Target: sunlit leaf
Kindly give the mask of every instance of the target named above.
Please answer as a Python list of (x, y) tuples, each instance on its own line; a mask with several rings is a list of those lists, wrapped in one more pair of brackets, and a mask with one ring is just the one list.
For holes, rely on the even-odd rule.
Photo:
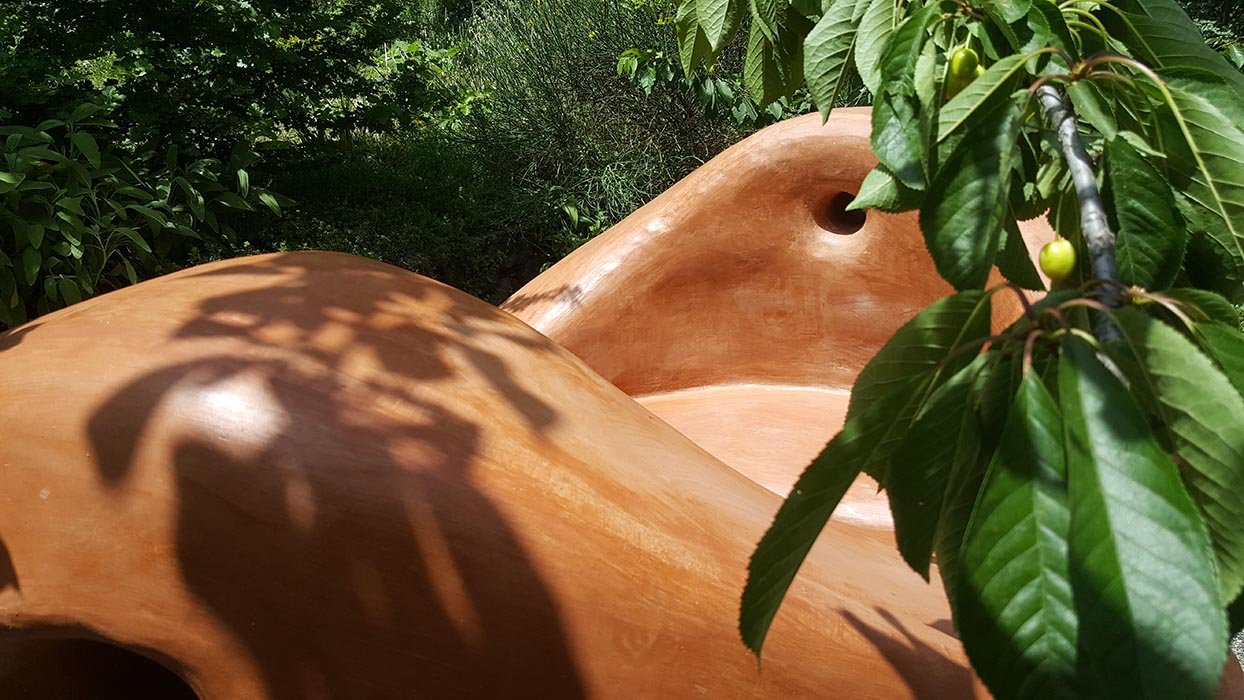
[(1194, 288), (1175, 288), (1162, 291), (1163, 295), (1174, 300), (1186, 314), (1195, 321), (1212, 320), (1234, 327), (1238, 327), (1240, 322), (1240, 316), (1235, 307), (1222, 296), (1206, 290)]
[(249, 175), (247, 171), (243, 169), (238, 169), (236, 173), (239, 195), (244, 198), (248, 196), (249, 192)]
[(751, 15), (753, 31), (758, 31), (773, 44), (782, 39), (782, 35), (789, 31), (785, 21), (787, 16), (786, 12), (791, 0), (747, 0)]
[[(760, 103), (767, 104), (792, 94), (803, 81), (803, 62), (801, 34), (793, 31), (785, 33), (775, 45), (754, 24), (750, 33), (744, 64), (744, 82), (749, 92)], [(801, 16), (798, 21), (807, 22)]]
[(991, 114), (978, 120), (974, 126), (980, 129), (980, 137), (966, 138), (939, 171), (931, 184), (920, 213), (920, 224), (927, 246), (941, 276), (959, 289), (983, 287), (996, 257), (1008, 204), (1010, 172), (1022, 119), (1028, 100), (1028, 91), (1020, 91)]
[(1025, 17), (1030, 11), (1032, 4), (1032, 0), (993, 0), (989, 5), (996, 10), (1005, 23), (1014, 23)]
[(1172, 438), (1176, 453), (1184, 467), (1182, 471), (1190, 492), (1203, 514), (1217, 558), (1221, 602), (1225, 605), (1234, 599), (1244, 587), (1244, 502), (1240, 496), (1244, 491), (1244, 399), (1233, 387), (1226, 376), (1187, 338), (1166, 324), (1132, 309), (1122, 309), (1115, 314), (1130, 353), (1138, 360), (1134, 382), (1143, 382), (1156, 399), (1158, 414)]
[(883, 166), (878, 165), (866, 176), (856, 197), (847, 208), (848, 211), (874, 209), (891, 213), (909, 211), (918, 208), (922, 197), (921, 193), (912, 190), (903, 185)]
[(1077, 622), (1069, 577), (1068, 542), (1070, 520), (1062, 420), (1057, 403), (1033, 371), (1022, 380), (968, 527), (962, 554), (962, 581), (958, 589), (958, 629), (974, 669), (998, 698), (1075, 698)]
[(1083, 340), (1064, 340), (1059, 385), (1068, 461), (1071, 583), (1080, 624), (1078, 649), (1087, 698), (1208, 698), (1217, 686), (1226, 655), (1227, 633), (1208, 533), (1169, 456), (1156, 442), (1127, 388), (1102, 364)]
[(918, 121), (918, 103), (913, 91), (913, 94), (882, 93), (874, 103), (872, 121), (873, 131), (872, 140), (874, 151), (884, 166), (905, 186), (914, 190), (924, 190), (927, 184), (923, 161), (924, 146), (919, 129), (913, 127)]
[(877, 419), (877, 414), (846, 421), (843, 429), (814, 460), (800, 477), (751, 557), (747, 584), (742, 594), (739, 627), (743, 642), (759, 656), (771, 624), (791, 583), (815, 541), (844, 494), (859, 474), (860, 453), (866, 446), (867, 436), (859, 431), (860, 422)]
[(808, 35), (804, 44), (804, 73), (809, 91), (824, 119), (828, 117), (837, 100), (845, 79), (856, 40), (856, 26), (853, 19), (856, 2), (865, 0), (837, 0), (824, 15)]
[(1090, 80), (1080, 80), (1072, 83), (1065, 88), (1078, 117), (1098, 130), (1108, 139), (1114, 139), (1119, 129), (1118, 120), (1113, 112), (1115, 105), (1108, 99), (1100, 85)]
[(894, 30), (896, 21), (896, 0), (860, 0), (860, 5), (866, 5), (866, 9), (860, 21), (855, 54), (855, 63), (862, 82), (873, 95), (878, 93), (882, 77), (882, 60), (889, 39)]
[(257, 195), (261, 202), (271, 210), (275, 214), (279, 216), (282, 214), (281, 206), (274, 194), (267, 192), (261, 192)]
[(975, 391), (988, 367), (988, 356), (981, 354), (934, 391), (914, 419), (904, 438), (893, 452), (887, 488), (899, 551), (909, 566), (927, 580), (937, 527), (951, 475), (968, 464), (977, 462), (979, 447), (976, 411), (977, 396)]
[(1017, 83), (1017, 76), (1021, 74), (1024, 63), (1024, 56), (1013, 55), (1004, 58), (988, 68), (983, 75), (976, 79), (942, 107), (938, 120), (938, 142), (943, 141), (970, 121), (974, 116), (983, 111), (988, 111), (999, 103), (1010, 98)]
[(733, 36), (738, 29), (746, 10), (745, 0), (685, 0), (689, 2), (694, 2), (696, 15), (700, 26), (703, 30), (710, 45), (714, 50), (720, 50)]
[(927, 38), (927, 28), (938, 16), (939, 5), (934, 3), (924, 7), (903, 21), (891, 36), (882, 63), (882, 72), (887, 78), (886, 87), (876, 98), (873, 107), (871, 142), (878, 158), (900, 182), (912, 189), (924, 190), (927, 180), (924, 165), (924, 145), (922, 131), (916, 127), (918, 120), (918, 107), (915, 78), (917, 64)]
[(1237, 325), (1228, 325), (1211, 321), (1197, 325), (1196, 329), (1205, 350), (1216, 362), (1239, 394), (1244, 395), (1244, 336)]
[(1227, 281), (1219, 280), (1219, 291), (1233, 292), (1238, 302), (1240, 284), (1244, 281), (1244, 160), (1240, 159), (1244, 151), (1244, 97), (1226, 84), (1216, 80), (1208, 73), (1191, 74), (1182, 73), (1167, 80), (1172, 101), (1171, 111), (1185, 148), (1169, 149), (1168, 156), (1170, 164), (1187, 179), (1181, 190), (1190, 209), (1185, 212), (1195, 226), (1202, 229), (1207, 243), (1212, 245), (1228, 276)]
[(1140, 50), (1140, 57), (1156, 68), (1188, 67), (1207, 70), (1232, 84), (1237, 91), (1244, 90), (1244, 75), (1228, 63), (1222, 55), (1207, 46), (1198, 28), (1176, 0), (1117, 0), (1113, 4), (1126, 13), (1122, 18), (1113, 12), (1101, 12), (1102, 22), (1129, 45)]
[(963, 356), (957, 364), (948, 362), (950, 353), (967, 341), (985, 337), (988, 333), (991, 304), (989, 296), (978, 290), (970, 290), (940, 299), (924, 309), (899, 329), (860, 373), (853, 387), (848, 413), (853, 414), (875, 403), (884, 403), (895, 398), (907, 398), (913, 388), (935, 372), (956, 372), (971, 360), (971, 355)]

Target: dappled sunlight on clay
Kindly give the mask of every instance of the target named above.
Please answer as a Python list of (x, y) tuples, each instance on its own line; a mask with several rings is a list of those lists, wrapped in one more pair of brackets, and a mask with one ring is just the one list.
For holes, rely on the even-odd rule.
[[(511, 526), (473, 480), (481, 431), (452, 389), (428, 391), (429, 384), (486, 385), (491, 418), (529, 435), (556, 424), (558, 414), (492, 351), (499, 337), (526, 329), (458, 293), (404, 272), (342, 256), (294, 256), (226, 263), (162, 279), (146, 306), (155, 318), (137, 328), (158, 351), (108, 358), (107, 379), (83, 393), (102, 396), (87, 416), (85, 461), (70, 459), (38, 482), (98, 476), (106, 491), (94, 492), (82, 482), (57, 487), (55, 500), (95, 514), (89, 521), (71, 512), (61, 513), (64, 544), (112, 537), (138, 548), (125, 562), (145, 562), (136, 569), (84, 555), (93, 579), (76, 587), (74, 608), (96, 608), (90, 627), (130, 643), (184, 629), (183, 649), (168, 650), (204, 665), (193, 669), (196, 688), (204, 697), (353, 697), (379, 682), (392, 688), (474, 688), (488, 696), (505, 685), (539, 677), (559, 694), (580, 693), (553, 607)], [(8, 523), (3, 529), (37, 594), (22, 601), (22, 626), (59, 625), (48, 598), (61, 568), (33, 565), (39, 547)], [(42, 340), (51, 346), (108, 335), (106, 309), (95, 316), (80, 312)], [(165, 610), (167, 622), (127, 620), (132, 596)], [(231, 647), (245, 654), (213, 675), (211, 657)], [(464, 549), (463, 530), (486, 534), (487, 549)], [(499, 641), (521, 630), (534, 636), (520, 652)], [(556, 351), (529, 332), (524, 353)], [(88, 304), (122, 304), (142, 286)], [(411, 656), (442, 660), (432, 668), (410, 663)], [(482, 572), (507, 561), (504, 579)]]
[[(160, 648), (202, 698), (408, 697), (410, 688), (434, 697), (492, 697), (523, 686), (539, 697), (675, 697), (694, 687), (725, 697), (802, 697), (844, 677), (814, 662), (821, 654), (854, 648), (831, 601), (877, 584), (879, 571), (869, 564), (814, 563), (795, 592), (762, 674), (737, 640), (732, 622), (747, 555), (777, 506), (778, 498), (710, 456), (553, 343), (508, 315), (415, 275), (341, 255), (302, 254), (231, 261), (168, 277), (87, 303), (65, 322), (50, 316), (37, 344), (20, 345), (10, 361), (28, 367), (71, 346), (82, 364), (108, 367), (70, 403), (48, 402), (40, 392), (72, 377), (44, 368), (40, 383), (0, 383), (33, 417), (26, 426), (81, 425), (53, 440), (38, 434), (5, 446), (11, 487), (19, 505), (0, 514), (23, 595), (0, 610), (8, 626), (64, 634), (79, 627), (132, 648)], [(886, 538), (846, 530), (834, 536), (833, 557), (851, 562)], [(113, 321), (145, 291), (150, 315), (126, 327)], [(920, 581), (891, 581), (903, 599), (919, 600)], [(113, 348), (138, 336), (154, 352), (117, 354)]]

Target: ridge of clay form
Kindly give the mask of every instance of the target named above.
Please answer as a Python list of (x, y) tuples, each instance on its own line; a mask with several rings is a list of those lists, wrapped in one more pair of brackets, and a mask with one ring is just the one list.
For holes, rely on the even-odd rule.
[(418, 275), (361, 258), (325, 253), (267, 255), (200, 266), (89, 300), (0, 336), (0, 698), (167, 697), (142, 675), (113, 673), (117, 647), (150, 659), (177, 675), (202, 700), (290, 700), (340, 698), (986, 698), (967, 665), (939, 585), (926, 583), (902, 564), (876, 496), (861, 488), (812, 549), (772, 629), (761, 667), (739, 641), (734, 625), (748, 558), (803, 463), (837, 429), (850, 380), (896, 327), (946, 290), (931, 269), (912, 217), (871, 216), (850, 236), (830, 203), (841, 192), (852, 193), (874, 160), (867, 146), (867, 112), (843, 111), (822, 128), (817, 117), (786, 122), (748, 139), (537, 279), (499, 309)]

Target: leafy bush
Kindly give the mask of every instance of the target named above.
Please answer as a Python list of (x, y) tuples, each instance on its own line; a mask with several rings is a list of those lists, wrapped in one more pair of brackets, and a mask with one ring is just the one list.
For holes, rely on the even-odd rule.
[(162, 271), (172, 259), (207, 232), (228, 236), (230, 210), (252, 210), (258, 202), (278, 212), (283, 198), (249, 184), (247, 169), (254, 155), (239, 150), (225, 163), (215, 159), (199, 159), (181, 167), (173, 151), (161, 159), (150, 150), (126, 155), (96, 137), (104, 131), (116, 133), (115, 125), (99, 116), (100, 108), (87, 102), (65, 118), (48, 120), (35, 126), (0, 126), (4, 160), (0, 168), (0, 216), (14, 232), (0, 243), (0, 323), (11, 327), (32, 317)]
[(283, 141), (311, 151), (323, 140), (350, 140), (356, 131), (392, 132), (400, 128), (422, 128), (454, 110), (468, 114), (472, 106), (441, 78), (451, 52), (433, 50), (413, 40), (407, 3), (394, 0), (184, 0), (136, 5), (126, 0), (64, 3), (50, 0), (17, 0), (0, 8), (0, 123), (7, 123), (2, 213), (17, 235), (2, 250), (0, 322), (12, 324), (67, 303), (188, 263), (234, 253), (227, 217), (256, 207), (278, 212), (289, 201), (250, 182), (258, 149), (275, 160)]
[(807, 91), (802, 89), (789, 98), (783, 96), (764, 106), (747, 92), (741, 81), (712, 71), (700, 71), (687, 78), (677, 57), (669, 56), (662, 51), (646, 49), (631, 49), (620, 55), (618, 63), (618, 75), (628, 78), (646, 95), (650, 96), (658, 86), (673, 90), (682, 89), (692, 95), (699, 106), (710, 117), (730, 121), (740, 130), (754, 130), (782, 120), (812, 111), (814, 106)]
[(114, 116), (126, 138), (139, 143), (153, 139), (214, 154), (226, 153), (236, 142), (292, 135), (306, 139), (359, 127), (386, 130), (396, 127), (398, 118), (417, 109), (425, 80), (412, 62), (409, 71), (390, 70), (381, 81), (369, 69), (393, 42), (410, 36), (412, 30), (404, 19), (406, 3), (396, 0), (175, 0), (137, 5), (129, 0), (65, 2), (58, 0), (15, 0), (6, 7), (4, 43), (0, 48), (0, 106), (28, 125), (106, 93), (115, 105)]
[(491, 166), (487, 156), (438, 128), (396, 136), (359, 135), (347, 148), (327, 146), (284, 161), (271, 186), (296, 195), (300, 204), (275, 222), (269, 217), (249, 217), (238, 225), (239, 236), (250, 243), (249, 250), (329, 249), (373, 257), (438, 279), (483, 298), (499, 301), (540, 270), (540, 266), (569, 252), (578, 241), (557, 233), (562, 228), (561, 214), (546, 203), (530, 199)]

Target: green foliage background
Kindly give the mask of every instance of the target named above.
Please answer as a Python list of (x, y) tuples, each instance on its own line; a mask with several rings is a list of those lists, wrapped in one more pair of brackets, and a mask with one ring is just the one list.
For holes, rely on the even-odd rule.
[[(47, 124), (38, 139), (72, 165), (16, 153), (32, 144), (9, 140), (7, 170), (28, 184), (0, 183), (0, 217), (9, 220), (0, 250), (0, 302), (19, 298), (20, 305), (0, 310), (0, 323), (11, 324), (73, 300), (190, 264), (232, 255), (279, 250), (332, 249), (374, 257), (432, 276), (493, 301), (502, 299), (546, 266), (642, 205), (721, 150), (769, 122), (813, 109), (805, 94), (766, 105), (742, 86), (743, 51), (726, 49), (717, 71), (684, 76), (673, 26), (677, 12), (673, 0), (211, 0), (180, 0), (151, 6), (135, 16), (121, 0), (80, 3), (22, 0), (0, 9), (0, 138), (70, 115), (82, 104), (97, 105), (77, 130), (90, 134), (107, 163), (97, 167), (70, 143), (70, 128)], [(56, 220), (59, 199), (99, 195), (105, 216), (86, 216), (40, 240), (38, 275), (27, 280), (28, 224)], [(1186, 0), (1212, 44), (1224, 48), (1244, 35), (1244, 13), (1233, 3)], [(164, 213), (155, 223), (127, 206), (144, 203), (102, 196), (122, 188)], [(863, 88), (851, 86), (839, 100), (845, 104), (867, 101)], [(192, 190), (184, 191), (174, 178), (195, 169)], [(74, 257), (81, 243), (85, 235), (97, 254)]]
[(745, 134), (729, 114), (704, 109), (695, 93), (673, 77), (645, 91), (617, 70), (619, 55), (638, 46), (669, 56), (677, 52), (667, 6), (606, 0), (558, 0), (536, 3), (511, 0), (476, 2), (474, 14), (462, 4), (426, 3), (420, 6), (424, 44), (460, 48), (443, 63), (441, 83), (457, 100), (422, 123), (393, 135), (360, 134), (358, 138), (304, 149), (274, 166), (274, 187), (301, 203), (285, 221), (254, 220), (244, 233), (257, 249), (338, 248), (398, 263), (497, 302), (545, 267), (634, 210)]

